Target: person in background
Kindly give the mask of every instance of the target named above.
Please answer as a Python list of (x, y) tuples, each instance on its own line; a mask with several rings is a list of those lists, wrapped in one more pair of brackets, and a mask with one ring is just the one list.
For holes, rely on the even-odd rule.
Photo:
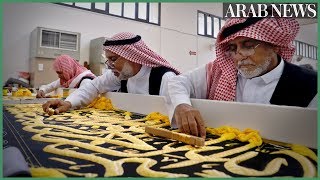
[(96, 77), (92, 72), (79, 64), (76, 60), (71, 57), (67, 55), (61, 55), (54, 60), (53, 67), (56, 72), (58, 75), (59, 79), (49, 84), (41, 86), (36, 96), (38, 98), (42, 98), (46, 97), (46, 94), (51, 92), (61, 87), (68, 88), (78, 88), (89, 82)]
[(43, 106), (43, 110), (48, 113), (50, 107), (56, 108), (55, 110), (55, 114), (67, 111), (71, 108), (79, 108), (87, 105), (93, 101), (100, 94), (112, 91), (117, 91), (127, 93), (157, 95), (163, 96), (166, 91), (168, 78), (169, 79), (180, 72), (173, 67), (163, 58), (154, 52), (141, 40), (141, 36), (126, 32), (115, 34), (112, 38), (106, 40), (104, 44), (104, 48), (107, 61), (105, 62), (108, 69), (105, 73), (84, 86), (82, 86), (67, 97), (65, 101), (59, 100), (54, 100), (46, 102)]
[(88, 69), (89, 70), (90, 70), (90, 66), (87, 61), (84, 61), (84, 67)]
[(295, 19), (285, 18), (235, 18), (229, 19), (219, 33), (216, 42), (216, 59), (203, 66), (191, 71), (172, 78), (168, 83), (168, 95), (166, 99), (168, 104), (169, 114), (171, 121), (171, 126), (177, 127), (183, 132), (197, 136), (205, 137), (206, 133), (205, 128), (205, 123), (201, 116), (200, 112), (191, 105), (190, 97), (193, 98), (227, 101), (281, 105), (317, 108), (317, 74), (313, 71), (298, 66), (290, 63), (296, 48), (292, 44), (299, 30), (299, 24)]
[(30, 73), (28, 72), (21, 72), (23, 71), (17, 73), (19, 74), (15, 76), (18, 76), (16, 77), (10, 77), (6, 82), (3, 87), (9, 87), (7, 88), (12, 89), (16, 84), (19, 87), (23, 87), (28, 88), (32, 87), (30, 85)]

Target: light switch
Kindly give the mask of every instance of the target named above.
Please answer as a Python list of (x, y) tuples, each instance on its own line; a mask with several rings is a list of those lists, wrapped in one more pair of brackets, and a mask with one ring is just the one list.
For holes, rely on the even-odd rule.
[(43, 71), (43, 64), (38, 64), (38, 69), (39, 71)]

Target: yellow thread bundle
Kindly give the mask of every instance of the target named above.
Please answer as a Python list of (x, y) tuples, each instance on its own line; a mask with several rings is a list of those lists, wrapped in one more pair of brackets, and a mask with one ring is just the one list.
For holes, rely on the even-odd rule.
[(30, 90), (26, 88), (19, 88), (18, 91), (17, 91), (11, 95), (14, 96), (20, 97), (27, 96), (32, 96), (32, 94)]
[(99, 97), (97, 98), (86, 107), (90, 107), (89, 108), (91, 107), (103, 110), (115, 110), (115, 108), (114, 108), (110, 99), (105, 97)]
[(225, 140), (237, 139), (242, 142), (248, 142), (254, 146), (260, 146), (262, 143), (262, 139), (258, 131), (250, 129), (245, 129), (245, 130), (241, 132), (239, 129), (231, 127), (232, 126), (220, 126), (222, 127), (214, 128), (206, 128), (207, 132), (213, 134), (221, 136), (223, 138), (225, 138)]
[(157, 121), (161, 121), (165, 123), (170, 123), (169, 120), (168, 116), (166, 116), (158, 112), (152, 112), (148, 114), (145, 118), (147, 120)]

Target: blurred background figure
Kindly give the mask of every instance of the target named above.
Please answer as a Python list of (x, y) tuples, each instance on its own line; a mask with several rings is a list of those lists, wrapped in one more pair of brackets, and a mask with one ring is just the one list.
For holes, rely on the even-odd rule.
[(20, 87), (30, 88), (31, 87), (30, 82), (30, 73), (28, 72), (17, 72), (17, 73), (16, 77), (10, 77), (6, 82), (3, 87), (7, 87), (7, 90), (8, 88), (9, 92), (11, 92), (13, 87), (19, 88)]
[(89, 70), (90, 70), (90, 66), (87, 61), (84, 61), (84, 67), (88, 69)]
[(41, 98), (45, 97), (45, 94), (53, 91), (60, 87), (69, 88), (79, 88), (80, 86), (85, 84), (89, 82), (96, 77), (91, 71), (79, 64), (76, 60), (71, 57), (67, 55), (61, 55), (54, 60), (53, 67), (54, 69), (58, 75), (59, 79), (49, 84), (41, 86), (36, 96), (37, 98)]

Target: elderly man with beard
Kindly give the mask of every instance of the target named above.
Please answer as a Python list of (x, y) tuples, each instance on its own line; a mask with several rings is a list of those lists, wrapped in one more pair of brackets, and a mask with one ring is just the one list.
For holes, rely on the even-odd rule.
[(300, 67), (290, 63), (295, 50), (295, 48), (292, 44), (299, 30), (299, 24), (295, 19), (283, 18), (253, 18), (251, 17), (246, 19), (242, 18), (235, 18), (229, 19), (219, 33), (216, 42), (216, 59), (203, 66), (191, 71), (172, 78), (168, 83), (168, 91), (167, 101), (169, 108), (169, 115), (171, 119), (171, 126), (177, 127), (183, 132), (197, 136), (205, 137), (206, 133), (205, 128), (205, 124), (198, 110), (192, 107), (190, 99), (191, 98), (242, 102), (307, 107), (317, 107), (317, 76), (316, 72)]
[(67, 97), (65, 101), (59, 100), (54, 100), (46, 102), (43, 106), (43, 110), (48, 113), (50, 107), (55, 108), (55, 114), (67, 111), (72, 108), (75, 109), (85, 106), (92, 102), (99, 94), (108, 92), (117, 91), (127, 93), (142, 94), (159, 95), (163, 96), (166, 91), (168, 79), (179, 74), (179, 71), (174, 68), (163, 58), (148, 48), (139, 35), (135, 35), (127, 32), (123, 32), (115, 35), (104, 43), (104, 48), (107, 61), (106, 64), (109, 69), (102, 75), (96, 78), (89, 84), (82, 86)]

